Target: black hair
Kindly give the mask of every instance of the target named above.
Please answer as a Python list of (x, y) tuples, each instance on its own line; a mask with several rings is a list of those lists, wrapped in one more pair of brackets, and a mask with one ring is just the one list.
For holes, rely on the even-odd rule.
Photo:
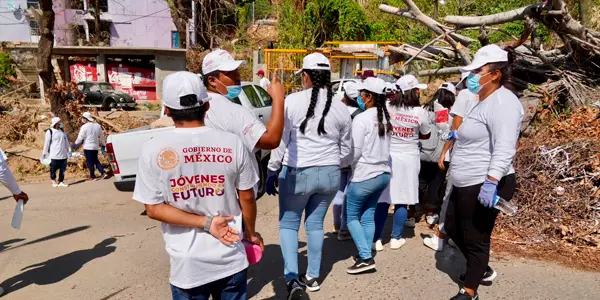
[(392, 106), (405, 108), (416, 107), (421, 105), (420, 103), (420, 99), (418, 94), (418, 90), (417, 88), (413, 88), (413, 89), (406, 91), (405, 92), (401, 91), (397, 93), (395, 99), (391, 100), (390, 103)]
[(323, 89), (327, 89), (327, 99), (318, 127), (318, 135), (326, 134), (325, 127), (324, 129), (325, 118), (330, 109), (332, 101), (333, 95), (332, 85), (330, 80), (331, 76), (331, 72), (327, 70), (309, 70), (307, 69), (302, 71), (308, 75), (312, 83), (311, 101), (304, 120), (303, 121), (300, 126), (300, 131), (304, 134), (308, 120), (314, 117), (314, 112), (318, 98), (320, 90)]
[(508, 62), (490, 63), (490, 71), (499, 70), (501, 73), (502, 78), (501, 79), (501, 84), (509, 89), (513, 90), (513, 85), (511, 81), (513, 68), (513, 64), (515, 60), (515, 52), (514, 48), (510, 47), (505, 47), (504, 50), (508, 52), (507, 54)]
[(190, 107), (192, 108), (176, 109), (169, 108), (171, 117), (174, 122), (195, 121), (203, 122), (207, 111), (206, 109), (206, 105), (196, 106), (199, 102), (197, 95), (193, 94), (182, 96), (180, 98), (180, 105), (184, 107)]
[(213, 77), (218, 78), (220, 77), (221, 71), (217, 70), (210, 72), (207, 74), (202, 74), (202, 79), (204, 86), (208, 89), (210, 86), (209, 81), (209, 77)]
[[(445, 108), (450, 109), (453, 105), (455, 101), (456, 96), (450, 91), (446, 89), (442, 88), (439, 88), (435, 95), (433, 99), (437, 99), (437, 102)], [(434, 100), (432, 100), (425, 105), (425, 109), (430, 111), (434, 111)]]
[[(378, 129), (378, 135), (383, 136), (388, 133), (392, 132), (392, 126), (390, 120), (390, 116), (386, 106), (386, 94), (379, 94), (371, 92), (367, 90), (364, 90), (365, 94), (373, 96), (374, 101), (374, 105), (377, 109)], [(386, 122), (385, 126), (383, 123), (383, 119), (385, 116)]]
[(349, 96), (345, 93), (344, 96), (344, 103), (348, 106), (358, 108), (359, 106), (357, 101), (356, 98), (353, 98)]

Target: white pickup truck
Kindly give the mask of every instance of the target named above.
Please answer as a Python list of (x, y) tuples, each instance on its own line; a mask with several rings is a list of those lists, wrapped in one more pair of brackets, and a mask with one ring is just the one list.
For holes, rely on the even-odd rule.
[[(135, 184), (136, 175), (138, 170), (138, 161), (142, 147), (142, 145), (160, 132), (171, 131), (175, 127), (168, 127), (152, 129), (150, 125), (143, 127), (108, 136), (107, 141), (106, 149), (111, 167), (114, 173), (114, 185), (120, 191), (133, 191)], [(247, 108), (266, 124), (271, 115), (272, 104), (272, 100), (268, 93), (260, 86), (249, 82), (242, 82), (242, 93), (233, 101)], [(269, 157), (270, 151), (262, 150), (256, 153), (256, 158), (260, 167), (260, 177), (258, 197), (264, 195), (264, 185), (266, 178), (266, 167)], [(164, 107), (161, 114), (164, 115)]]

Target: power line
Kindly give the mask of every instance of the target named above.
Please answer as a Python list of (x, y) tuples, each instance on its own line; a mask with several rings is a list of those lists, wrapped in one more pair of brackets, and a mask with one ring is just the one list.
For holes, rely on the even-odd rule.
[(141, 16), (136, 18), (125, 21), (120, 21), (117, 23), (127, 23), (140, 19), (154, 15), (164, 11), (169, 10), (169, 8), (168, 8), (161, 10), (150, 14)]

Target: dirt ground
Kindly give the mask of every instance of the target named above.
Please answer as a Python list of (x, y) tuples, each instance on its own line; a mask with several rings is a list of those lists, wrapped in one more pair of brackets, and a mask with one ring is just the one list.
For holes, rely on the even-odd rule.
[[(160, 224), (141, 215), (143, 206), (131, 200), (131, 193), (122, 193), (115, 190), (110, 179), (102, 182), (79, 182), (66, 189), (54, 189), (46, 183), (22, 186), (32, 197), (26, 207), (24, 220), (20, 232), (10, 228), (10, 223), (15, 204), (6, 189), (0, 189), (0, 224), (4, 224), (0, 236), (0, 285), (9, 292), (1, 299), (170, 299), (168, 280), (169, 265), (161, 234)], [(422, 245), (422, 235), (429, 230), (418, 226), (415, 231), (408, 231), (409, 242), (401, 250), (393, 251), (387, 248), (376, 256), (377, 272), (358, 276), (347, 275), (344, 269), (350, 265), (350, 256), (356, 252), (353, 242), (339, 242), (330, 235), (325, 236), (322, 270), (322, 290), (308, 295), (310, 299), (448, 299), (457, 292), (458, 287), (455, 281), (464, 268), (464, 260), (454, 247), (436, 254)], [(510, 257), (494, 257), (491, 264), (500, 274), (492, 287), (481, 287), (480, 294), (482, 299), (600, 299), (600, 273), (584, 272), (553, 264)], [(264, 235), (266, 248), (263, 260), (249, 270), (249, 296), (253, 299), (284, 299), (285, 286), (282, 276), (283, 265), (277, 230), (278, 209), (276, 197), (266, 197), (259, 200), (258, 230)], [(306, 241), (301, 231), (300, 270), (306, 270)], [(326, 222), (328, 228), (332, 221), (329, 213)], [(386, 236), (392, 230), (388, 226)]]

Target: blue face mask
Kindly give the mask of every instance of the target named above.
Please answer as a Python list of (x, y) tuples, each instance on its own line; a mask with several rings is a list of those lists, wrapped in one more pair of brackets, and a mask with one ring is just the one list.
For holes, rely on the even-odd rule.
[(467, 88), (471, 93), (476, 94), (480, 92), (481, 90), (487, 83), (486, 83), (482, 85), (480, 83), (481, 78), (486, 75), (490, 73), (491, 72), (489, 72), (482, 75), (470, 73), (466, 79), (466, 84)]
[(60, 129), (64, 128), (64, 124), (62, 123), (60, 123), (59, 128), (62, 128)]
[(240, 86), (227, 86), (227, 92), (229, 92), (225, 96), (227, 99), (232, 100), (236, 98), (240, 95), (242, 91), (242, 87)]
[(362, 96), (358, 96), (357, 99), (357, 103), (360, 109), (363, 111), (366, 109), (365, 104), (362, 99)]

